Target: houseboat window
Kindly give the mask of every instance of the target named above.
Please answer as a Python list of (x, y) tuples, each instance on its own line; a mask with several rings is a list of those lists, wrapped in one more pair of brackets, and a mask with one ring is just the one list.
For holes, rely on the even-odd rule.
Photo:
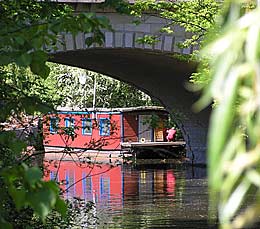
[(67, 128), (71, 127), (74, 128), (74, 119), (72, 118), (65, 118), (65, 127)]
[(87, 118), (83, 118), (85, 119), (82, 119), (82, 135), (91, 135), (92, 133), (92, 120)]
[(50, 117), (50, 133), (54, 134), (57, 133), (59, 121), (58, 122), (58, 118), (56, 118), (52, 117), (51, 119)]
[(100, 119), (99, 125), (100, 131), (99, 131), (101, 136), (106, 136), (110, 135), (110, 120), (108, 119)]

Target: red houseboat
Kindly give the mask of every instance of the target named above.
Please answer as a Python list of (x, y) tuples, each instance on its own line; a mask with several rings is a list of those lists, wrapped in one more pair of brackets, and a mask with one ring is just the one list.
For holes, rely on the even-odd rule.
[(137, 146), (143, 145), (174, 144), (165, 142), (166, 123), (168, 119), (168, 112), (162, 107), (151, 106), (147, 107), (121, 108), (106, 109), (102, 108), (88, 109), (84, 110), (60, 109), (58, 112), (49, 114), (44, 117), (44, 123), (43, 127), (45, 152), (52, 151), (62, 150), (66, 148), (83, 151), (90, 150), (96, 150), (106, 152), (116, 151), (121, 153), (125, 149)]

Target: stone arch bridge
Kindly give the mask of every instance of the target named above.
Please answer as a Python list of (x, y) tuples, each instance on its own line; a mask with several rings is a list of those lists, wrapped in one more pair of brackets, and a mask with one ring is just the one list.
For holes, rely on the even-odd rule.
[(100, 15), (106, 16), (110, 21), (114, 31), (104, 31), (105, 41), (102, 46), (94, 45), (87, 47), (85, 43), (85, 38), (91, 35), (80, 33), (74, 37), (70, 34), (64, 34), (60, 36), (61, 42), (58, 46), (58, 50), (51, 54), (51, 61), (54, 62), (83, 68), (104, 74), (133, 85), (160, 101), (170, 112), (172, 111), (180, 117), (176, 119), (177, 123), (183, 134), (187, 147), (187, 156), (190, 162), (197, 164), (206, 164), (206, 139), (209, 115), (209, 110), (197, 114), (193, 113), (191, 109), (192, 105), (199, 97), (185, 89), (185, 85), (188, 81), (191, 74), (195, 69), (194, 64), (181, 61), (174, 57), (174, 53), (189, 54), (193, 51), (193, 48), (185, 49), (180, 49), (177, 44), (185, 39), (187, 35), (182, 28), (176, 26), (174, 34), (170, 35), (166, 34), (160, 34), (160, 41), (154, 45), (139, 44), (136, 40), (145, 35), (157, 35), (160, 28), (165, 24), (165, 20), (154, 16), (148, 16), (142, 19), (142, 23), (138, 25), (131, 24), (133, 19), (129, 16), (119, 14), (110, 9), (99, 9), (98, 4), (82, 3), (78, 0), (72, 6), (76, 8), (76, 12), (95, 12)]

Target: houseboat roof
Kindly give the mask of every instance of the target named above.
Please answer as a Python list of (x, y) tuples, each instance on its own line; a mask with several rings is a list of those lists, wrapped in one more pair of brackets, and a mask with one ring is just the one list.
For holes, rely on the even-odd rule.
[(136, 107), (118, 108), (97, 108), (99, 107), (93, 108), (87, 108), (69, 107), (57, 107), (57, 111), (60, 112), (124, 112), (141, 111), (163, 111), (167, 112), (165, 108), (160, 106), (138, 106), (140, 107)]

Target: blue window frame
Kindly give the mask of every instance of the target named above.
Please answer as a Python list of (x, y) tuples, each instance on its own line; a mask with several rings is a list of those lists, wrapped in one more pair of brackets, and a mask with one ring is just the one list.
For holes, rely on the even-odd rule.
[(82, 121), (82, 135), (92, 135), (92, 119), (88, 118), (83, 118)]
[(67, 118), (63, 119), (65, 120), (65, 127), (67, 128), (72, 127), (70, 128), (74, 128), (74, 126), (75, 120), (72, 118)]
[(106, 118), (102, 119), (100, 119), (99, 124), (99, 132), (100, 136), (109, 136), (110, 134), (110, 120)]
[(57, 133), (59, 121), (58, 122), (58, 118), (52, 117), (50, 119), (50, 133), (55, 134)]

